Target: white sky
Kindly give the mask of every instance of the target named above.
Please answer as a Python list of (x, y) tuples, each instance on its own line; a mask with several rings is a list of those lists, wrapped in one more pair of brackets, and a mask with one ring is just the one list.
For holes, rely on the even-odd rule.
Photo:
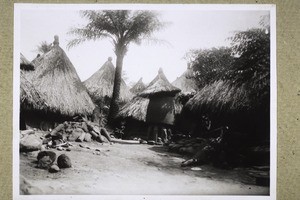
[[(154, 37), (168, 41), (173, 46), (155, 44), (149, 45), (143, 44), (139, 46), (131, 44), (128, 52), (124, 59), (123, 68), (127, 76), (126, 83), (135, 82), (142, 76), (145, 83), (149, 83), (157, 74), (159, 67), (162, 67), (169, 81), (172, 82), (186, 70), (187, 63), (183, 58), (184, 54), (190, 49), (209, 48), (229, 45), (228, 37), (232, 36), (234, 31), (244, 30), (255, 27), (259, 27), (260, 16), (270, 13), (266, 11), (171, 11), (161, 11), (160, 18), (164, 21), (171, 22), (171, 24), (163, 30), (154, 34)], [(113, 57), (114, 65), (116, 59), (111, 43), (107, 40), (86, 42), (69, 50), (66, 49), (67, 42), (73, 37), (66, 34), (71, 27), (84, 24), (85, 20), (81, 18), (78, 11), (70, 10), (30, 10), (26, 9), (21, 11), (21, 24), (20, 30), (21, 44), (21, 51), (26, 58), (30, 61), (34, 59), (37, 53), (35, 51), (37, 45), (42, 41), (53, 42), (53, 35), (59, 35), (60, 41), (60, 45), (65, 51), (76, 69), (78, 74), (82, 81), (88, 78), (102, 66), (109, 56)]]

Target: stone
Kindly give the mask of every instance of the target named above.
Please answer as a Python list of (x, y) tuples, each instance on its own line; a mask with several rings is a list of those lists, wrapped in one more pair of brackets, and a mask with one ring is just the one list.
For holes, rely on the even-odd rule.
[(86, 123), (84, 123), (86, 122), (82, 123), (82, 129), (86, 132), (88, 132), (88, 128)]
[(57, 150), (62, 151), (64, 149), (61, 147), (57, 147)]
[(42, 140), (34, 134), (29, 134), (31, 135), (25, 135), (20, 141), (20, 151), (23, 152), (27, 152), (40, 150), (42, 145)]
[(91, 142), (92, 141), (92, 137), (90, 133), (86, 133), (85, 136), (84, 141), (89, 142)]
[(150, 139), (147, 143), (147, 144), (152, 145), (156, 144), (155, 143), (155, 141), (151, 140)]
[(39, 152), (37, 156), (38, 164), (38, 168), (47, 169), (53, 164), (56, 158), (56, 154), (54, 152), (50, 151), (42, 151), (40, 152)]
[(42, 144), (48, 144), (51, 140), (51, 138), (46, 138), (42, 140)]
[(77, 138), (81, 136), (81, 135), (84, 131), (80, 128), (77, 128), (72, 131), (72, 132), (68, 137), (68, 141), (76, 141)]
[(49, 172), (52, 173), (56, 173), (60, 171), (60, 168), (56, 165), (55, 164), (53, 165), (49, 168)]
[(72, 166), (71, 161), (71, 160), (67, 155), (63, 154), (62, 154), (58, 157), (57, 161), (58, 167), (61, 168), (70, 168)]
[(104, 136), (102, 135), (100, 135), (102, 142), (107, 143), (109, 143), (108, 139)]
[(36, 132), (33, 130), (22, 130), (21, 132), (20, 130), (21, 136), (23, 136), (33, 134)]

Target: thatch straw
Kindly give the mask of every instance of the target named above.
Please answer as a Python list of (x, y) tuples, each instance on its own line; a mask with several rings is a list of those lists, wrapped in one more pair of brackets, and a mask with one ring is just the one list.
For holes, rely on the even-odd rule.
[(146, 86), (143, 82), (141, 77), (138, 82), (130, 89), (130, 92), (134, 93), (132, 94), (137, 94), (145, 90)]
[[(90, 78), (83, 82), (92, 98), (96, 100), (100, 100), (105, 97), (112, 97), (113, 87), (114, 84), (115, 68), (111, 61), (111, 59), (109, 59), (109, 60), (105, 62), (99, 70), (93, 74)], [(123, 79), (122, 79), (120, 91), (120, 98), (122, 101), (126, 101), (130, 100), (133, 96), (133, 94), (129, 91), (129, 87), (128, 87)]]
[(57, 44), (52, 47), (50, 51), (40, 57), (39, 60), (40, 61), (35, 71), (31, 75), (31, 79), (34, 85), (38, 91), (44, 95), (48, 105), (51, 112), (57, 113), (68, 116), (73, 116), (79, 114), (88, 115), (92, 114), (93, 110), (95, 107), (93, 103), (84, 86), (80, 80), (73, 65), (69, 59), (64, 51)]
[(28, 61), (22, 53), (20, 53), (20, 69), (22, 70), (29, 71), (34, 70), (34, 66)]
[(188, 68), (183, 74), (174, 81), (172, 83), (174, 86), (179, 88), (183, 94), (195, 93), (197, 89), (196, 83), (192, 77), (192, 69)]
[(36, 69), (36, 65), (37, 66), (41, 63), (42, 57), (39, 53), (31, 62), (31, 63)]
[(194, 97), (189, 100), (185, 106), (185, 108), (193, 113), (197, 113), (199, 115), (206, 114), (207, 115), (221, 114), (225, 113), (229, 114), (241, 111), (244, 111), (250, 108), (250, 101), (246, 90), (244, 85), (237, 87), (233, 85), (226, 81), (219, 80), (211, 84), (206, 86), (197, 93)]
[(118, 114), (118, 117), (125, 118), (131, 118), (140, 121), (146, 121), (147, 107), (148, 109), (149, 100), (148, 98), (136, 97), (134, 97), (131, 101), (124, 105), (120, 110)]
[(47, 107), (47, 105), (44, 98), (43, 99), (43, 95), (38, 92), (34, 87), (30, 81), (26, 78), (22, 71), (21, 70), (20, 79), (20, 101), (21, 109), (28, 110), (34, 109), (35, 110), (39, 110), (46, 109)]
[(174, 86), (168, 81), (161, 68), (160, 68), (158, 72), (158, 74), (150, 83), (146, 89), (140, 93), (139, 92), (139, 96), (146, 97), (148, 97), (156, 95), (162, 95), (166, 94), (170, 95), (174, 95), (182, 90)]
[[(124, 105), (120, 110), (118, 114), (118, 117), (125, 118), (131, 118), (136, 120), (145, 122), (146, 121), (147, 111), (150, 100), (149, 98), (145, 98), (137, 96), (136, 96), (129, 102)], [(179, 114), (181, 111), (183, 106), (179, 102), (175, 101), (174, 108), (175, 114)]]

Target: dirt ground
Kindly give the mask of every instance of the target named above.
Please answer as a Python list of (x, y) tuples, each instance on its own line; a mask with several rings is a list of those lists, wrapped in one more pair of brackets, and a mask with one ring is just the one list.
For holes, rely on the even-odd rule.
[[(254, 185), (253, 179), (248, 176), (243, 169), (223, 170), (214, 168), (211, 166), (199, 166), (201, 171), (194, 171), (189, 167), (180, 168), (180, 163), (184, 160), (183, 156), (173, 153), (168, 152), (166, 147), (160, 146), (153, 146), (145, 144), (115, 144), (111, 145), (92, 142), (93, 143), (81, 143), (91, 149), (79, 147), (79, 143), (74, 143), (71, 152), (53, 150), (58, 156), (63, 153), (69, 156), (72, 161), (72, 168), (64, 169), (57, 173), (50, 173), (46, 170), (36, 168), (36, 156), (38, 152), (24, 153), (20, 153), (20, 175), (24, 176), (31, 184), (40, 188), (43, 194), (92, 194), (96, 195), (113, 194), (138, 194), (142, 195), (153, 194), (172, 194), (177, 195), (186, 194), (201, 195), (216, 194), (235, 194), (242, 195), (246, 194), (265, 195), (269, 195), (269, 188)], [(97, 147), (100, 151), (99, 155), (93, 153)]]

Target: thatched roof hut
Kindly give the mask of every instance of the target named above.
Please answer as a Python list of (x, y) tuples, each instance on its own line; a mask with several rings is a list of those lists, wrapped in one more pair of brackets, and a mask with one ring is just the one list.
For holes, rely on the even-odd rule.
[(198, 115), (221, 115), (225, 113), (230, 114), (244, 110), (244, 111), (250, 108), (250, 101), (246, 90), (244, 86), (237, 87), (233, 85), (226, 81), (219, 80), (209, 85), (207, 85), (203, 88), (193, 97), (186, 103), (185, 108), (186, 109)]
[(38, 92), (32, 84), (26, 77), (21, 70), (20, 79), (20, 105), (22, 110), (29, 110), (33, 109), (36, 110), (40, 110), (47, 109), (47, 105), (43, 96), (40, 92)]
[(29, 71), (34, 70), (34, 66), (28, 61), (22, 53), (20, 53), (20, 69), (22, 70)]
[[(115, 68), (110, 57), (102, 66), (99, 70), (95, 72), (92, 76), (85, 81), (84, 80), (84, 85), (85, 85), (88, 91), (88, 92), (94, 100), (98, 100), (102, 98), (108, 97), (111, 98), (112, 96), (114, 81), (115, 72)], [(123, 79), (122, 79), (120, 91), (120, 99), (123, 101), (127, 101), (133, 97), (133, 94), (129, 91), (129, 87), (128, 87)]]
[(197, 88), (196, 84), (192, 77), (193, 75), (192, 69), (188, 67), (188, 68), (181, 76), (176, 78), (176, 80), (172, 82), (172, 86), (173, 85), (178, 88), (182, 90), (180, 91), (185, 94), (194, 93), (196, 92)]
[(175, 112), (176, 110), (174, 97), (181, 90), (170, 84), (165, 76), (161, 68), (160, 68), (156, 77), (150, 83), (146, 89), (139, 94), (139, 96), (149, 98), (149, 102), (147, 107), (146, 122), (152, 124), (162, 124), (173, 125), (175, 117)]
[(145, 122), (146, 121), (146, 117), (148, 105), (150, 100), (148, 98), (138, 97), (139, 96), (135, 97), (129, 102), (124, 105), (120, 110), (118, 114), (118, 117), (125, 118), (131, 118), (136, 120)]
[(145, 90), (140, 93), (139, 96), (146, 97), (157, 96), (161, 95), (176, 96), (174, 95), (181, 91), (180, 89), (174, 86), (169, 82), (164, 74), (162, 69), (160, 68), (158, 72), (158, 74), (150, 83)]
[(146, 86), (143, 82), (142, 78), (140, 78), (138, 82), (130, 89), (130, 92), (134, 93), (132, 94), (137, 94), (143, 91), (144, 89), (145, 91)]
[(92, 114), (93, 110), (95, 107), (92, 101), (80, 79), (73, 65), (62, 48), (59, 45), (58, 36), (55, 36), (55, 40), (53, 46), (51, 50), (43, 55), (39, 59), (39, 63), (35, 71), (31, 75), (31, 79), (36, 89), (44, 96), (47, 101), (48, 107), (50, 112), (60, 114), (66, 116), (73, 116), (79, 114), (88, 115)]

